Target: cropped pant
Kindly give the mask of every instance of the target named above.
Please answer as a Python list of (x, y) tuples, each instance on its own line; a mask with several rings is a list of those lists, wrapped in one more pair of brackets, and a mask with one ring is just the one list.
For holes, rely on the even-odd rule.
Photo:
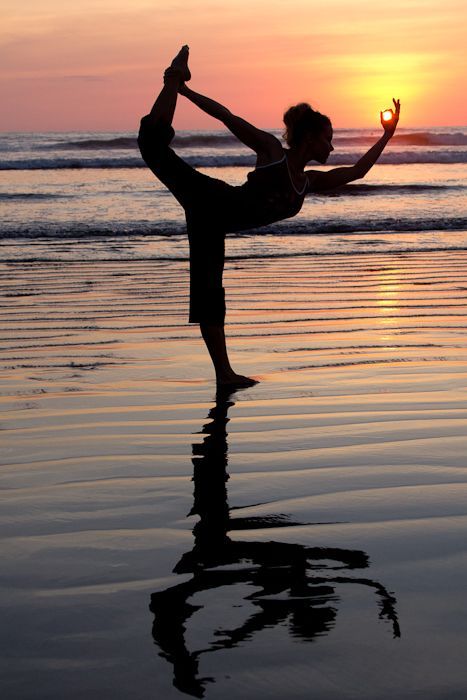
[(141, 122), (138, 143), (143, 158), (148, 166), (160, 181), (168, 188), (185, 210), (190, 252), (190, 299), (189, 322), (222, 325), (225, 318), (225, 297), (223, 283), (225, 228), (223, 221), (225, 214), (225, 205), (231, 186), (218, 179), (212, 178), (197, 171), (177, 155), (169, 145), (175, 134), (173, 127), (166, 125), (152, 125), (148, 123), (148, 117), (144, 117)]

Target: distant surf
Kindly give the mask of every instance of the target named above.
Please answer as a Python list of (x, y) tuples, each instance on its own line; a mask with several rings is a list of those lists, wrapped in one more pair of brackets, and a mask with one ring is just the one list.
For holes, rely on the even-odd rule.
[[(136, 131), (127, 133), (9, 134), (0, 135), (0, 170), (104, 168), (141, 168), (145, 167), (137, 149)], [(384, 164), (451, 163), (467, 163), (467, 131), (459, 127), (446, 128), (409, 130), (396, 133), (389, 148), (384, 152), (379, 162)], [(171, 145), (194, 167), (254, 167), (255, 157), (228, 131), (180, 131), (176, 135)], [(336, 129), (334, 137), (335, 151), (328, 160), (329, 165), (350, 165), (379, 138), (381, 131), (365, 129)], [(279, 139), (282, 133), (278, 130), (271, 130)]]
[[(467, 146), (467, 134), (460, 132), (448, 133), (412, 132), (410, 133), (395, 134), (392, 139), (392, 143), (415, 146)], [(239, 140), (228, 132), (199, 132), (201, 133), (176, 134), (172, 144), (177, 148), (239, 146)], [(43, 148), (51, 149), (55, 148), (64, 149), (75, 148), (95, 150), (109, 149), (137, 149), (137, 139), (132, 137), (116, 137), (118, 138), (90, 139), (85, 138), (49, 144)], [(333, 141), (337, 145), (366, 145), (374, 142), (374, 137), (367, 134), (340, 135), (338, 131)]]

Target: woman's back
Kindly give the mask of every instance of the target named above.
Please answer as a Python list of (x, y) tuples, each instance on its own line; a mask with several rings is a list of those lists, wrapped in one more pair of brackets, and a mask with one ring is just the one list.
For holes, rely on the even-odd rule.
[(292, 180), (285, 151), (283, 157), (279, 160), (265, 166), (260, 166), (247, 174), (247, 180), (243, 185), (229, 188), (229, 201), (224, 203), (225, 208), (226, 232), (255, 228), (292, 217), (300, 211), (307, 189), (306, 181), (300, 191)]

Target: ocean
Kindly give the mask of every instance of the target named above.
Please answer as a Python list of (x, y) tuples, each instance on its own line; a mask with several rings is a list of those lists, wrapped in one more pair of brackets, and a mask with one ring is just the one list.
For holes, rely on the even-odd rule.
[[(2, 259), (28, 261), (39, 260), (139, 259), (180, 260), (188, 258), (183, 212), (175, 200), (145, 166), (138, 151), (135, 132), (51, 132), (47, 133), (8, 133), (0, 135), (0, 240)], [(399, 129), (376, 165), (364, 179), (333, 192), (307, 197), (303, 209), (297, 217), (261, 229), (228, 235), (226, 258), (264, 258), (303, 255), (373, 253), (467, 249), (466, 183), (467, 165), (467, 127), (432, 127), (416, 129)], [(241, 184), (254, 166), (254, 156), (226, 131), (180, 131), (173, 144), (175, 150), (192, 165), (206, 173), (234, 184)], [(353, 164), (379, 137), (381, 130), (339, 129), (335, 131), (334, 152), (325, 166), (314, 166), (319, 169)]]

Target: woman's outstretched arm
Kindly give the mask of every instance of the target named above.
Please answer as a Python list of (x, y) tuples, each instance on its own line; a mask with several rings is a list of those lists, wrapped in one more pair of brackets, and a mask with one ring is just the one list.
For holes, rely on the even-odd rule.
[(184, 84), (180, 87), (179, 93), (184, 96), (209, 115), (219, 120), (243, 143), (255, 152), (260, 156), (272, 159), (280, 159), (283, 155), (283, 150), (280, 141), (274, 135), (257, 128), (248, 122), (232, 113), (226, 107), (215, 101), (192, 90)]
[(399, 119), (400, 109), (400, 101), (393, 100), (395, 109), (392, 111), (392, 118), (388, 120), (383, 120), (383, 113), (380, 114), (382, 125), (384, 129), (384, 134), (354, 166), (337, 168), (324, 172), (312, 170), (305, 171), (309, 183), (308, 192), (315, 192), (337, 188), (352, 181), (363, 178), (376, 162), (394, 133)]

